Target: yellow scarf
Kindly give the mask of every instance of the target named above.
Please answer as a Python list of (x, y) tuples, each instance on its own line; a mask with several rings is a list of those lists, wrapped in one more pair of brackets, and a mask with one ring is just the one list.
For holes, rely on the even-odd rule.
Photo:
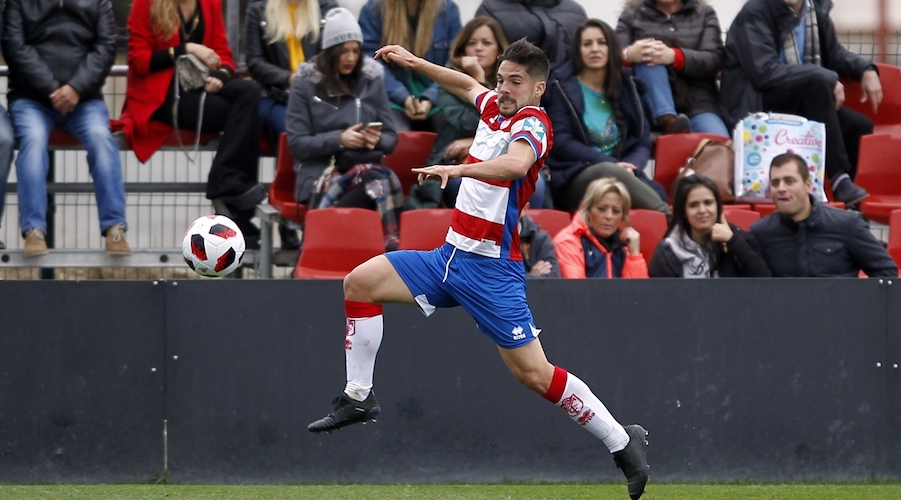
[[(288, 36), (285, 42), (287, 46), (288, 51), (290, 68), (293, 73), (298, 70), (299, 65), (305, 61), (305, 56), (302, 44), (302, 41), (297, 39), (292, 32)], [(296, 12), (298, 4), (296, 3), (289, 2), (288, 5), (290, 17), (292, 21), (292, 28), (296, 19)]]

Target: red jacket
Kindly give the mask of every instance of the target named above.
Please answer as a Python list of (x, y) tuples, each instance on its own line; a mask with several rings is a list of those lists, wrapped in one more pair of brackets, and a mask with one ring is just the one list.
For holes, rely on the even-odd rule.
[[(586, 278), (586, 266), (581, 237), (585, 236), (606, 258), (606, 264), (607, 278), (613, 278), (613, 267), (612, 254), (605, 249), (590, 231), (581, 214), (577, 210), (569, 227), (560, 231), (554, 239), (556, 250), (561, 272), (563, 278), (571, 278), (582, 279)], [(630, 254), (628, 247), (622, 247), (626, 254), (626, 259), (621, 274), (621, 278), (648, 278), (648, 270), (646, 261), (641, 254), (635, 255)]]
[[(128, 53), (128, 69), (126, 99), (118, 124), (125, 132), (129, 149), (133, 149), (140, 162), (147, 162), (173, 132), (173, 126), (150, 120), (151, 116), (164, 102), (174, 74), (174, 67), (151, 73), (149, 69), (152, 53), (157, 50), (163, 50), (180, 45), (180, 34), (178, 30), (169, 40), (161, 40), (156, 37), (151, 23), (150, 10), (153, 0), (134, 0), (127, 24), (129, 30)], [(205, 24), (203, 44), (215, 51), (220, 58), (221, 64), (234, 75), (235, 67), (232, 52), (228, 44), (227, 34), (223, 19), (221, 0), (198, 0)]]

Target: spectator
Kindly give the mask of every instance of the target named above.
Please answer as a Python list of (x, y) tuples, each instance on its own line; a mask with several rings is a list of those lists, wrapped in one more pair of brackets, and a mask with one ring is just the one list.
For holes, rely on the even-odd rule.
[(863, 221), (854, 213), (819, 204), (809, 192), (811, 181), (808, 167), (804, 159), (792, 153), (786, 153), (773, 158), (770, 170), (770, 193), (778, 211), (755, 222), (751, 227), (751, 232), (760, 244), (765, 259), (773, 275), (779, 277), (857, 277), (861, 270), (871, 277), (898, 277), (898, 268), (882, 244), (876, 240)]
[[(450, 52), (451, 56), (450, 65), (456, 70), (467, 74), (481, 83), (487, 88), (494, 88), (496, 84), (496, 72), (497, 58), (509, 45), (497, 21), (489, 17), (481, 16), (475, 18), (466, 24), (455, 39)], [(466, 162), (480, 119), (479, 110), (470, 103), (439, 87), (438, 92), (438, 102), (446, 121), (445, 125), (439, 132), (429, 160), (429, 164), (451, 164)], [(462, 178), (449, 181), (443, 193), (443, 204), (448, 207), (453, 207)], [(545, 184), (544, 176), (539, 175), (535, 191), (529, 200), (538, 207), (544, 206)]]
[(561, 274), (554, 244), (549, 233), (543, 229), (523, 210), (520, 215), (519, 230), (522, 257), (527, 278), (560, 278)]
[(861, 135), (872, 133), (873, 123), (861, 114), (843, 107), (844, 89), (838, 77), (846, 77), (861, 82), (864, 98), (869, 100), (875, 112), (882, 99), (883, 93), (876, 66), (869, 61), (847, 50), (839, 44), (829, 12), (832, 1), (814, 2), (807, 0), (749, 0), (736, 17), (728, 32), (725, 48), (721, 99), (727, 121), (736, 123), (751, 112), (768, 111), (796, 114), (825, 124), (826, 133), (825, 156), (825, 169), (830, 181), (835, 199), (852, 208), (869, 194), (853, 182)]
[[(457, 4), (452, 0), (368, 0), (360, 12), (359, 23), (364, 34), (363, 51), (370, 58), (382, 45), (402, 45), (416, 55), (436, 64), (447, 65), (450, 45), (461, 29), (460, 13)], [(444, 120), (436, 105), (438, 85), (422, 75), (380, 61), (386, 68), (384, 80), (394, 113), (396, 126), (398, 131), (421, 130), (436, 132), (442, 128)]]
[(604, 21), (589, 19), (576, 30), (572, 46), (573, 60), (558, 68), (552, 75), (543, 101), (554, 126), (555, 144), (547, 161), (551, 171), (551, 187), (556, 206), (571, 212), (582, 203), (588, 185), (602, 177), (613, 177), (627, 186), (636, 208), (651, 209), (669, 214), (664, 188), (643, 173), (651, 153), (649, 126), (642, 111), (638, 90), (629, 70), (622, 69), (621, 54), (615, 32)]
[[(266, 197), (265, 189), (258, 182), (258, 168), (261, 122), (259, 114), (260, 88), (257, 82), (234, 77), (235, 67), (224, 24), (220, 0), (134, 0), (127, 24), (130, 33), (128, 45), (128, 82), (125, 105), (120, 118), (129, 144), (141, 162), (146, 162), (172, 134), (175, 121), (180, 129), (196, 131), (199, 123), (202, 133), (222, 132), (207, 182), (206, 197), (212, 201), (215, 212), (231, 217), (243, 232), (248, 248), (259, 248), (260, 229), (251, 222), (256, 205)], [(177, 59), (188, 54), (195, 56), (210, 69), (204, 88), (189, 91), (179, 87), (177, 100), (174, 86), (179, 84), (175, 66)]]
[[(273, 145), (278, 145), (280, 135), (285, 132), (285, 122), (290, 83), (295, 79), (299, 65), (319, 52), (320, 41), (319, 37), (322, 15), (330, 9), (338, 6), (336, 0), (253, 0), (248, 6), (246, 19), (246, 59), (251, 77), (263, 87), (263, 97), (260, 103), (260, 114), (264, 133), (268, 134)], [(278, 224), (283, 249), (297, 250), (300, 245), (296, 232), (285, 224)]]
[(576, 0), (483, 0), (474, 15), (492, 17), (499, 22), (508, 40), (515, 41), (524, 38), (540, 48), (548, 57), (552, 70), (568, 60), (569, 55), (569, 46), (578, 26), (587, 19), (586, 11)]
[(16, 161), (20, 222), (25, 241), (23, 256), (33, 257), (47, 254), (46, 233), (47, 198), (46, 193), (46, 178), (49, 166), (47, 147), (49, 135), (54, 127), (59, 127), (79, 140), (86, 147), (88, 164), (94, 183), (101, 231), (106, 238), (106, 252), (118, 256), (131, 254), (126, 239), (125, 197), (121, 161), (117, 144), (111, 135), (108, 110), (103, 100), (102, 87), (115, 59), (115, 28), (111, 1), (107, 0), (88, 0), (64, 3), (9, 0), (6, 6), (5, 35), (3, 41), (4, 54), (9, 67), (9, 107), (19, 151)]
[[(11, 164), (15, 142), (12, 128), (6, 108), (0, 105), (0, 223), (2, 223), (5, 201), (7, 182)], [(3, 12), (5, 5), (5, 0), (0, 2), (0, 40), (3, 40), (3, 31), (4, 21)], [(0, 239), (0, 250), (6, 248), (4, 242)]]
[(556, 248), (563, 278), (648, 278), (647, 264), (640, 251), (640, 235), (633, 227), (620, 228), (624, 221), (628, 224), (628, 214), (631, 204), (631, 197), (624, 184), (612, 178), (602, 178), (592, 182), (588, 187), (580, 206), (570, 225), (557, 234), (553, 241)]
[(758, 244), (751, 234), (728, 222), (723, 211), (722, 199), (715, 183), (707, 177), (700, 175), (691, 175), (682, 178), (677, 185), (674, 197), (673, 216), (666, 236), (657, 247), (649, 267), (649, 276), (655, 277), (711, 278), (726, 277), (769, 277), (771, 274), (763, 258)]
[[(714, 8), (702, 0), (629, 0), (619, 19), (616, 30), (623, 48), (624, 64), (633, 66), (636, 76), (649, 84), (646, 99), (650, 113), (663, 133), (690, 131), (713, 133), (725, 136), (731, 136), (719, 113), (717, 78), (721, 67), (723, 48), (721, 27)], [(691, 123), (686, 123), (681, 113), (687, 114)]]
[(399, 181), (390, 169), (379, 164), (383, 156), (393, 151), (398, 142), (383, 78), (384, 68), (371, 58), (362, 56), (361, 47), (363, 36), (359, 25), (351, 12), (343, 8), (334, 8), (326, 14), (322, 37), (322, 50), (315, 59), (300, 65), (299, 75), (291, 85), (286, 124), (289, 146), (294, 158), (297, 173), (296, 200), (317, 209), (332, 206), (377, 209), (382, 216), (387, 249), (397, 249), (397, 216), (404, 199)]

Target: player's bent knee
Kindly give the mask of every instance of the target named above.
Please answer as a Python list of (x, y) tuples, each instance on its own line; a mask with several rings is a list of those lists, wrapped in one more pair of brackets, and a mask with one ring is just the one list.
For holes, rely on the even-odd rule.
[(518, 371), (514, 372), (514, 375), (520, 383), (521, 383), (527, 388), (540, 394), (545, 394), (550, 386), (550, 381), (546, 379), (540, 371), (536, 370), (529, 371)]

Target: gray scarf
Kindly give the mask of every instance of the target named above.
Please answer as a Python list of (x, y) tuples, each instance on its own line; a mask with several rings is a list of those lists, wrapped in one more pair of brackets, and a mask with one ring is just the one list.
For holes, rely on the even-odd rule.
[[(803, 0), (806, 4), (806, 14), (803, 20), (805, 30), (805, 42), (803, 64), (809, 64), (822, 65), (821, 59), (818, 26), (815, 8), (811, 0)], [(802, 63), (798, 50), (797, 41), (794, 30), (789, 30), (783, 34), (782, 40), (784, 56), (787, 64), (792, 65), (796, 65)]]
[(691, 239), (689, 235), (678, 229), (675, 229), (663, 240), (671, 249), (676, 257), (682, 263), (682, 276), (685, 278), (704, 278), (719, 277), (717, 270), (710, 267), (711, 258), (707, 248), (700, 245)]

